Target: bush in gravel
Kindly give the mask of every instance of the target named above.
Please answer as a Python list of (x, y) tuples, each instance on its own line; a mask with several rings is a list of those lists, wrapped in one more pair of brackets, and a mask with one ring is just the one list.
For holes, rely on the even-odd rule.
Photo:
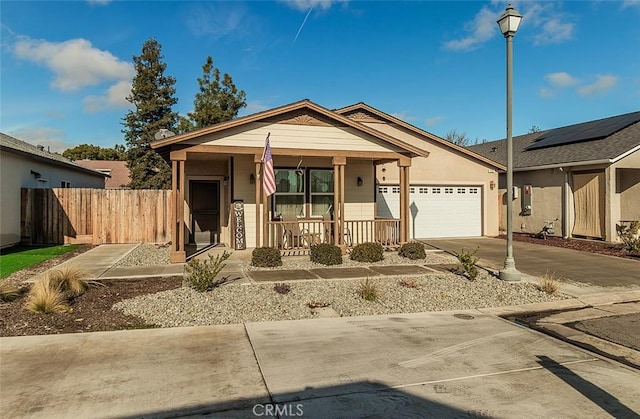
[(288, 294), (291, 290), (291, 288), (289, 284), (285, 283), (276, 283), (274, 286), (274, 290), (278, 293), (283, 295)]
[(273, 267), (282, 266), (282, 260), (280, 252), (278, 249), (270, 247), (261, 247), (253, 249), (252, 254), (251, 265), (257, 267)]
[(85, 270), (72, 266), (68, 266), (49, 272), (49, 278), (51, 287), (56, 288), (68, 297), (73, 298), (81, 295), (91, 286), (103, 285), (102, 283), (96, 280), (90, 278), (91, 274)]
[(362, 262), (376, 262), (384, 260), (384, 250), (383, 246), (379, 243), (373, 242), (367, 242), (355, 246), (352, 250), (350, 255), (350, 259), (355, 261)]
[(479, 248), (476, 248), (476, 250), (472, 252), (465, 251), (464, 249), (461, 249), (460, 253), (457, 253), (456, 256), (463, 267), (464, 270), (470, 280), (475, 281), (479, 273), (479, 271), (476, 265), (479, 259), (479, 258), (475, 256)]
[(400, 285), (407, 288), (418, 288), (418, 283), (415, 279), (407, 278), (402, 278), (404, 279), (400, 280)]
[(29, 310), (36, 313), (63, 313), (71, 311), (71, 309), (67, 303), (65, 296), (58, 286), (53, 285), (48, 275), (41, 279), (33, 284), (30, 289), (25, 307)]
[(549, 295), (553, 295), (558, 291), (559, 287), (559, 283), (553, 274), (544, 274), (540, 279), (538, 287), (540, 291), (544, 292)]
[(19, 296), (20, 292), (18, 288), (12, 284), (8, 280), (0, 281), (0, 302), (9, 302), (15, 300)]
[(208, 256), (209, 260), (202, 260), (195, 258), (191, 259), (185, 266), (186, 274), (184, 281), (187, 286), (199, 292), (209, 291), (213, 289), (227, 281), (228, 277), (217, 279), (216, 278), (220, 272), (225, 266), (223, 262), (230, 257), (230, 253), (225, 250), (222, 254), (214, 256), (210, 254)]
[(640, 253), (640, 221), (632, 221), (629, 225), (625, 226), (625, 225), (616, 224), (616, 230), (617, 234), (620, 238), (624, 244), (625, 249), (630, 252)]
[(370, 281), (367, 276), (366, 280), (361, 280), (358, 285), (357, 291), (360, 296), (364, 299), (368, 301), (375, 301), (379, 296), (379, 291), (376, 283)]
[(425, 249), (423, 244), (418, 242), (409, 242), (402, 245), (399, 250), (399, 255), (406, 258), (413, 260), (424, 259), (426, 258), (426, 254)]
[(312, 246), (310, 250), (310, 259), (312, 262), (319, 263), (325, 265), (338, 265), (343, 263), (341, 249), (337, 246), (327, 243), (323, 243)]

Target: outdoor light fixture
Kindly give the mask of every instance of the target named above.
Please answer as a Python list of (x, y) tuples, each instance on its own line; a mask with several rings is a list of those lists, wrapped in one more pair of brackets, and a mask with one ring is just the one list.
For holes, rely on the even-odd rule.
[(252, 172), (249, 177), (249, 180), (250, 184), (255, 184), (256, 179), (254, 174)]
[(359, 187), (363, 186), (363, 181), (362, 177), (358, 176), (357, 179), (357, 186)]
[(515, 281), (520, 280), (521, 274), (516, 268), (513, 253), (513, 197), (514, 193), (513, 184), (513, 150), (512, 127), (512, 87), (513, 83), (512, 76), (512, 44), (513, 38), (518, 29), (522, 16), (509, 4), (504, 12), (500, 17), (497, 22), (506, 40), (506, 93), (507, 151), (507, 219), (507, 247), (504, 268), (499, 274), (500, 279), (507, 281)]
[(489, 184), (491, 190), (494, 190), (496, 185), (495, 181), (491, 180), (490, 182), (490, 186)]
[(223, 185), (225, 186), (229, 185), (228, 184), (229, 177), (227, 176), (225, 176), (223, 180)]

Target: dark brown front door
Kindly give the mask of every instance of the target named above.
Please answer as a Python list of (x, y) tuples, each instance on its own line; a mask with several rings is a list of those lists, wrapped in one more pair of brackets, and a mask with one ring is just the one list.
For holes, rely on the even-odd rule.
[(220, 181), (190, 181), (190, 198), (191, 220), (191, 228), (190, 243), (198, 245), (204, 245), (217, 244), (219, 240), (219, 223), (220, 213), (219, 209), (220, 195)]

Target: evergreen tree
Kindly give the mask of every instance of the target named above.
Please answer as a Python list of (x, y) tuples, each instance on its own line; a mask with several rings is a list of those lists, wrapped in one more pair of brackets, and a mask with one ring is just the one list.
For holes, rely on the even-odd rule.
[(172, 111), (172, 106), (176, 104), (177, 100), (174, 96), (176, 90), (174, 86), (176, 82), (175, 78), (164, 75), (166, 64), (162, 61), (161, 46), (155, 39), (151, 38), (143, 44), (141, 56), (133, 56), (136, 73), (133, 79), (131, 94), (126, 99), (136, 107), (127, 113), (123, 120), (125, 138), (127, 146), (127, 156), (128, 166), (131, 172), (131, 182), (129, 186), (134, 189), (169, 189), (171, 182), (171, 169), (165, 160), (150, 147), (150, 142), (154, 140), (154, 135), (161, 129), (174, 130), (178, 119), (178, 114)]
[[(229, 74), (224, 74), (221, 81), (220, 70), (214, 66), (212, 57), (208, 56), (206, 62), (203, 66), (203, 76), (198, 78), (199, 90), (195, 97), (194, 104), (194, 111), (188, 115), (192, 122), (195, 129), (234, 119), (241, 108), (246, 107), (246, 93), (242, 90), (238, 90)], [(186, 123), (182, 126), (186, 128)]]

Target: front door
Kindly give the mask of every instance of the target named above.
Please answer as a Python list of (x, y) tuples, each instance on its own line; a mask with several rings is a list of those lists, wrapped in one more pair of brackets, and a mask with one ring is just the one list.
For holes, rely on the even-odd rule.
[(191, 227), (190, 243), (199, 246), (204, 246), (219, 243), (219, 238), (220, 212), (219, 208), (220, 198), (220, 181), (208, 181), (192, 180), (189, 185), (190, 189)]

